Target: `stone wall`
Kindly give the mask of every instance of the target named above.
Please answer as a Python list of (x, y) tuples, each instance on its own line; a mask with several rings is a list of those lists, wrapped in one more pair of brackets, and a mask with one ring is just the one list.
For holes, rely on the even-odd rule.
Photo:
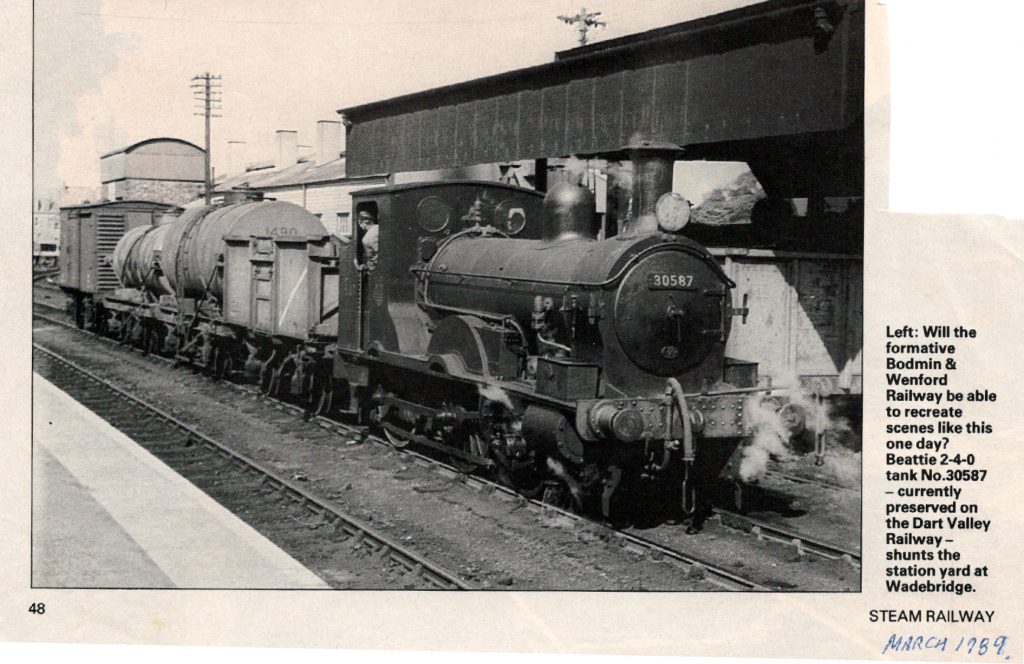
[(181, 206), (193, 201), (202, 196), (204, 183), (172, 181), (127, 179), (114, 183), (114, 197), (123, 200), (136, 200), (168, 203)]

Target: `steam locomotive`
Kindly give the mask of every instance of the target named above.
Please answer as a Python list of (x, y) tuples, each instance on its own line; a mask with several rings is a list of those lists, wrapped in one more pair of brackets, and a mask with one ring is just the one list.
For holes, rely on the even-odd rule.
[[(291, 203), (248, 200), (189, 209), (168, 224), (142, 223), (122, 235), (105, 269), (115, 272), (120, 286), (106, 293), (85, 293), (61, 271), (80, 324), (155, 352), (170, 354), (220, 376), (247, 373), (267, 394), (292, 395), (312, 411), (350, 415), (375, 424), (395, 447), (414, 445), (442, 452), (463, 470), (486, 469), (527, 496), (610, 518), (635, 509), (652, 489), (696, 521), (708, 506), (707, 490), (749, 431), (744, 411), (751, 396), (759, 396), (757, 365), (724, 356), (732, 318), (731, 281), (706, 249), (684, 235), (690, 204), (671, 191), (675, 146), (640, 141), (628, 148), (635, 171), (628, 225), (617, 236), (599, 240), (593, 195), (584, 187), (562, 182), (544, 193), (494, 182), (438, 181), (366, 190), (353, 195), (353, 213), (375, 220), (376, 228), (355, 227), (351, 241), (330, 236), (316, 217)], [(790, 436), (803, 429), (803, 414), (775, 401)]]

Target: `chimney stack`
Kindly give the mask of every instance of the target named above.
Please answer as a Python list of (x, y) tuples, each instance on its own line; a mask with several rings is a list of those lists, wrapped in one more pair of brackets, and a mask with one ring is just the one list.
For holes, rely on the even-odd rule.
[(275, 168), (282, 169), (287, 168), (297, 163), (298, 155), (298, 148), (297, 131), (293, 130), (276, 130), (275, 135), (277, 152), (275, 164)]
[(656, 213), (657, 203), (661, 196), (672, 191), (675, 158), (682, 153), (682, 148), (675, 144), (644, 139), (639, 140), (634, 137), (634, 142), (626, 148), (633, 166), (631, 211), (627, 231), (629, 235), (637, 235), (659, 231)]
[(343, 127), (341, 122), (337, 121), (322, 120), (317, 122), (316, 129), (316, 152), (315, 157), (317, 165), (322, 165), (335, 160), (339, 158), (342, 148)]
[(226, 177), (232, 177), (245, 171), (246, 159), (245, 153), (247, 145), (245, 141), (236, 141), (229, 141), (227, 145), (227, 168)]

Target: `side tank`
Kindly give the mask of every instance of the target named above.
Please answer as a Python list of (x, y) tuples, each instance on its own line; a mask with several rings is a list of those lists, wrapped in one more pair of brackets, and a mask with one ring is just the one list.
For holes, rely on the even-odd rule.
[(223, 276), (218, 268), (221, 264), (226, 250), (225, 237), (240, 237), (286, 238), (299, 241), (311, 238), (323, 238), (327, 233), (320, 221), (304, 208), (290, 203), (275, 201), (258, 201), (219, 206), (205, 206), (187, 209), (171, 227), (164, 240), (161, 252), (162, 267), (172, 291), (180, 297), (202, 297), (208, 290), (210, 295), (219, 301), (223, 296)]

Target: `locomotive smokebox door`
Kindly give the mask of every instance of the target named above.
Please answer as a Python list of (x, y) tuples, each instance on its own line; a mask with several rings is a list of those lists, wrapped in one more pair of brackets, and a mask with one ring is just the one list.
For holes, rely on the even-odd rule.
[(538, 360), (536, 390), (541, 394), (563, 400), (586, 399), (596, 398), (598, 389), (599, 368), (594, 365), (575, 362), (569, 360), (550, 358), (542, 358)]
[(671, 250), (655, 253), (637, 264), (626, 274), (616, 295), (615, 306), (615, 329), (624, 351), (635, 364), (647, 371), (658, 376), (680, 375), (694, 368), (718, 346), (724, 343), (727, 333), (723, 313), (730, 303), (728, 288), (732, 285), (718, 267), (698, 255), (685, 251)]

